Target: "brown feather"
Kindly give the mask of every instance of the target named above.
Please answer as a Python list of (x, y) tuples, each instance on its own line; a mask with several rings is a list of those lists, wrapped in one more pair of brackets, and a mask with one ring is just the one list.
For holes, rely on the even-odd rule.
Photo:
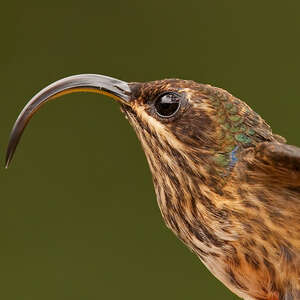
[[(133, 85), (135, 99), (131, 109), (123, 105), (123, 109), (140, 140), (149, 163), (160, 209), (167, 226), (195, 253), (217, 278), (236, 294), (245, 299), (300, 299), (300, 148), (283, 144), (285, 139), (272, 133), (271, 129), (262, 118), (243, 102), (222, 89), (189, 81), (173, 79)], [(186, 103), (175, 117), (168, 120), (161, 119), (152, 111), (153, 103), (159, 94), (167, 91), (174, 91), (183, 95)]]

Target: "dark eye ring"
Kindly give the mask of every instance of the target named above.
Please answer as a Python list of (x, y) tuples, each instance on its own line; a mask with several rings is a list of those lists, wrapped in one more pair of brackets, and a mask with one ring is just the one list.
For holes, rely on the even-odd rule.
[(165, 118), (169, 118), (175, 115), (178, 111), (180, 107), (181, 101), (181, 97), (179, 94), (172, 92), (169, 92), (159, 95), (154, 104), (156, 112), (160, 117)]

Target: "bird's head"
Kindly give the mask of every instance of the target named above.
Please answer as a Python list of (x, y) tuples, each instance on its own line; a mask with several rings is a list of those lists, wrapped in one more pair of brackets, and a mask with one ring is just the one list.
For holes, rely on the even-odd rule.
[(141, 142), (147, 157), (155, 181), (163, 183), (167, 180), (173, 180), (174, 186), (187, 176), (205, 180), (213, 178), (216, 183), (219, 177), (225, 176), (236, 160), (236, 154), (240, 149), (252, 145), (256, 140), (270, 132), (269, 128), (258, 115), (253, 112), (245, 103), (235, 98), (227, 92), (221, 89), (187, 80), (171, 79), (161, 80), (144, 83), (129, 83), (102, 75), (84, 74), (68, 77), (58, 81), (43, 89), (31, 99), (20, 114), (14, 126), (11, 134), (7, 154), (6, 167), (11, 160), (22, 133), (33, 114), (46, 102), (65, 94), (76, 92), (93, 92), (107, 95), (115, 99), (121, 104), (122, 110), (135, 130)]

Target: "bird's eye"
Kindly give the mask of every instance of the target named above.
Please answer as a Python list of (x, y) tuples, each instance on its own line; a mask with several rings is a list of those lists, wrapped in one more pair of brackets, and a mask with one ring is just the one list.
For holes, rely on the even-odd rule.
[(172, 117), (179, 110), (181, 97), (176, 93), (164, 93), (157, 98), (154, 105), (157, 113), (160, 117), (165, 117), (163, 118)]

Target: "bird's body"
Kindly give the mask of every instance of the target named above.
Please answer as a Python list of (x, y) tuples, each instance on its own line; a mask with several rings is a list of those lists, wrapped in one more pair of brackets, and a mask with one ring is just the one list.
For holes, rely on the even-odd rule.
[[(273, 135), (269, 126), (245, 104), (225, 91), (217, 88), (185, 81), (160, 81), (149, 85), (151, 93), (156, 84), (164, 90), (170, 84), (178, 90), (182, 89), (200, 102), (193, 101), (195, 117), (191, 114), (187, 120), (195, 125), (191, 125), (180, 124), (181, 120), (171, 122), (164, 125), (171, 128), (166, 135), (164, 127), (137, 122), (138, 116), (130, 110), (125, 110), (141, 141), (149, 163), (160, 209), (168, 227), (199, 257), (212, 273), (230, 289), (244, 299), (300, 299), (300, 208), (300, 172), (300, 149), (283, 144), (284, 139), (277, 135)], [(296, 161), (288, 162), (294, 156)], [(275, 160), (283, 155), (279, 161)]]
[[(135, 130), (144, 150), (152, 173), (155, 190), (162, 215), (168, 227), (197, 255), (213, 274), (231, 290), (243, 299), (254, 300), (300, 300), (300, 148), (286, 145), (283, 137), (273, 134), (269, 126), (250, 107), (224, 90), (190, 81), (173, 79), (143, 83), (128, 83), (129, 90), (118, 96), (122, 103), (122, 110)], [(39, 93), (24, 111), (16, 124), (8, 154), (9, 161), (21, 134), (31, 114), (27, 113), (38, 100), (42, 97)], [(49, 96), (48, 90), (43, 93), (49, 98), (54, 98), (61, 90)], [(107, 94), (107, 88), (101, 90)]]

